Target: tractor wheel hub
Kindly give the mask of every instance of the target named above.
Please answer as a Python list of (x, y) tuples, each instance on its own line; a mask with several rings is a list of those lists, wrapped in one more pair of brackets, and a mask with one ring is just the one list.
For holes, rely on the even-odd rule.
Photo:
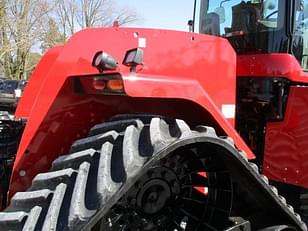
[(138, 194), (137, 199), (137, 205), (140, 210), (144, 213), (148, 215), (150, 215), (158, 213), (165, 207), (169, 200), (172, 194), (171, 189), (169, 185), (165, 180), (161, 179), (155, 179), (148, 181), (142, 188)]

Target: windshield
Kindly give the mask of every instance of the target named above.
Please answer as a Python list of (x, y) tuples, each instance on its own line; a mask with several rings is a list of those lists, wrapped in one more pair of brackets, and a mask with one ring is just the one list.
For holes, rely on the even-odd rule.
[[(264, 1), (253, 1), (231, 0), (219, 1), (209, 1), (204, 5), (205, 9), (205, 14), (200, 15), (202, 23), (200, 25), (200, 33), (211, 33), (215, 32), (216, 35), (227, 36), (232, 36), (232, 33), (244, 32), (249, 33), (254, 33), (258, 31), (263, 31), (277, 29), (283, 25), (283, 21), (279, 26), (278, 19), (278, 9), (279, 4), (278, 0)], [(214, 25), (216, 20), (216, 25)], [(218, 27), (214, 29), (215, 26)]]
[(302, 67), (304, 71), (308, 71), (308, 0), (305, 0), (300, 2), (296, 1), (295, 7), (295, 11), (294, 18), (295, 16), (294, 25), (295, 23), (294, 28), (292, 46), (292, 53), (298, 60)]
[(200, 25), (196, 25), (200, 33), (208, 34), (212, 35), (225, 37), (229, 39), (234, 48), (239, 52), (255, 51), (272, 52), (285, 52), (287, 49), (287, 43), (288, 39), (286, 25), (285, 27), (287, 0), (253, 0), (249, 1), (239, 0), (201, 0), (199, 16), (198, 19)]

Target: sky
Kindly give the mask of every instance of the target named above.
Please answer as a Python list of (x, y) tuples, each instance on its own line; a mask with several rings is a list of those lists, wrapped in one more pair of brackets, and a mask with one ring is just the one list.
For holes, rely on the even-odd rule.
[(132, 9), (136, 10), (141, 19), (139, 21), (129, 25), (131, 27), (161, 28), (188, 31), (187, 21), (192, 18), (193, 12), (193, 8), (194, 0), (116, 0), (118, 6), (123, 7), (128, 7)]

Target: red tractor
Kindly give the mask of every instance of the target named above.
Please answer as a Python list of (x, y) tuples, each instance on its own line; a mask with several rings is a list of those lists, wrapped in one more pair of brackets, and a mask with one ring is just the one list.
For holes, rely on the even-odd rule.
[(64, 45), (50, 49), (41, 60), (26, 87), (15, 114), (15, 121), (3, 118), (0, 124), (1, 156), (1, 199), (4, 210), (0, 214), (0, 230), (189, 230), (246, 230), (307, 230), (305, 223), (308, 218), (308, 97), (308, 42), (308, 0), (196, 0), (192, 32), (126, 28), (86, 29), (76, 34)]

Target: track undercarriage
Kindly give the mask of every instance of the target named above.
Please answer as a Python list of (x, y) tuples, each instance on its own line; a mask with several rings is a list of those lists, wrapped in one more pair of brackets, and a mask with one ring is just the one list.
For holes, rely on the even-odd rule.
[(70, 154), (61, 156), (53, 162), (50, 172), (37, 175), (33, 180), (32, 185), (28, 191), (16, 193), (7, 209), (0, 214), (0, 230), (307, 230), (301, 219), (278, 193), (276, 188), (269, 185), (266, 177), (258, 173), (258, 167), (247, 160), (245, 154), (237, 150), (230, 139), (217, 137), (213, 128), (198, 125), (193, 131), (184, 121), (145, 115), (118, 115), (103, 123), (92, 128), (88, 137), (77, 141), (71, 147)]

